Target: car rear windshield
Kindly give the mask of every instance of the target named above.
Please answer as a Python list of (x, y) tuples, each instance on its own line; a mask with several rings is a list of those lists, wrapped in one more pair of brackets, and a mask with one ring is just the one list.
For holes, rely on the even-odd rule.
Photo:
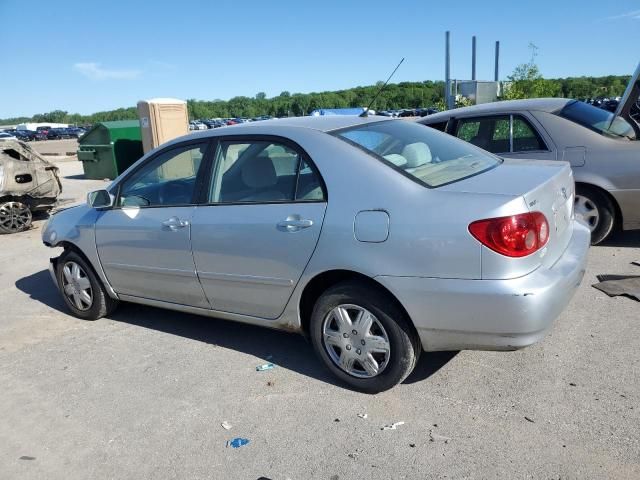
[(634, 129), (626, 120), (606, 110), (579, 101), (575, 101), (566, 105), (558, 114), (562, 117), (586, 127), (602, 134), (636, 140), (636, 135)]
[(364, 124), (331, 132), (336, 136), (362, 149), (391, 167), (429, 187), (436, 187), (451, 183), (483, 172), (494, 167), (500, 163), (500, 159), (456, 138), (416, 123), (402, 120), (390, 120)]

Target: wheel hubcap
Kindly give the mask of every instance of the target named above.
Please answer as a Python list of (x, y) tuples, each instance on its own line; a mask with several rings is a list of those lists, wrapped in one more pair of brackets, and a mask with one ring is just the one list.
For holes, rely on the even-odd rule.
[(9, 231), (14, 232), (18, 232), (24, 230), (31, 224), (32, 216), (31, 212), (27, 206), (18, 202), (6, 202), (0, 206), (0, 226)]
[(336, 307), (329, 312), (323, 322), (323, 339), (324, 347), (330, 358), (340, 369), (353, 376), (360, 378), (369, 378), (377, 376), (387, 367), (390, 356), (390, 342), (386, 331), (380, 321), (368, 310), (360, 306), (349, 304), (344, 304)]
[(574, 210), (576, 216), (584, 221), (592, 232), (596, 229), (599, 221), (599, 212), (595, 204), (587, 197), (576, 195), (575, 200), (575, 206)]
[(73, 261), (69, 261), (64, 264), (62, 272), (63, 291), (68, 300), (79, 310), (85, 311), (92, 307), (93, 297), (91, 285), (88, 276), (81, 266)]

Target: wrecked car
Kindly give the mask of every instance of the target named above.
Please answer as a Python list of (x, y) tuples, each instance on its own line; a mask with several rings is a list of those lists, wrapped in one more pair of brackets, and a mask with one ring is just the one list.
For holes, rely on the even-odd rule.
[(49, 162), (23, 142), (13, 138), (8, 139), (0, 139), (0, 233), (15, 233), (28, 229), (31, 225), (33, 212), (48, 211), (53, 208), (62, 189), (58, 174), (58, 168)]

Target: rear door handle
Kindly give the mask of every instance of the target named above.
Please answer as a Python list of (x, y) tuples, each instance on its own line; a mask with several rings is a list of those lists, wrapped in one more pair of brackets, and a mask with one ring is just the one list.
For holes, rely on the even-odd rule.
[(281, 221), (277, 224), (278, 229), (285, 232), (296, 232), (310, 227), (313, 225), (313, 221), (309, 219), (304, 219), (299, 215), (289, 215), (285, 220)]
[(168, 219), (162, 222), (162, 226), (172, 231), (176, 231), (179, 229), (189, 226), (189, 220), (180, 220), (177, 216), (173, 216)]

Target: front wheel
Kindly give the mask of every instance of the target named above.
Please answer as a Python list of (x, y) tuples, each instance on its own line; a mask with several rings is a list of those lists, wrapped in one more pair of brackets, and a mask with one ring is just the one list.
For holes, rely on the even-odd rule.
[(17, 233), (29, 229), (32, 223), (32, 214), (28, 206), (20, 202), (10, 201), (8, 202), (0, 203), (0, 233)]
[(605, 240), (612, 232), (615, 224), (615, 207), (607, 195), (601, 191), (588, 185), (576, 185), (575, 208), (575, 213), (576, 217), (582, 219), (591, 231), (591, 244), (594, 245), (598, 244)]
[(316, 353), (325, 364), (335, 375), (354, 389), (368, 393), (376, 393), (387, 390), (401, 382), (409, 375), (415, 366), (421, 350), (420, 342), (404, 313), (386, 293), (359, 282), (345, 282), (332, 287), (322, 294), (314, 306), (310, 324), (311, 339)]
[(66, 250), (58, 260), (56, 273), (59, 289), (67, 306), (76, 317), (87, 320), (96, 320), (112, 312), (116, 307), (118, 302), (110, 297), (91, 266), (77, 253), (71, 250)]

